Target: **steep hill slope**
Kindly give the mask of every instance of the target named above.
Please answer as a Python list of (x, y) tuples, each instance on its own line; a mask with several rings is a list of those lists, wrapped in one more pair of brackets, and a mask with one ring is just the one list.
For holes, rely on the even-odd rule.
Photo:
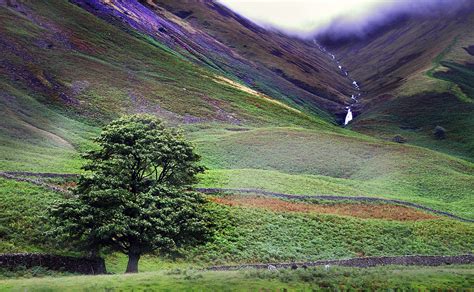
[[(214, 72), (190, 62), (179, 53), (136, 31), (125, 31), (99, 19), (67, 1), (36, 1), (26, 4), (1, 4), (0, 44), (2, 52), (0, 61), (1, 109), (3, 117), (1, 127), (3, 162), (5, 169), (10, 162), (23, 166), (23, 160), (36, 152), (41, 152), (45, 159), (41, 161), (47, 164), (61, 157), (70, 158), (74, 149), (79, 150), (101, 123), (121, 114), (141, 112), (154, 113), (174, 124), (214, 122), (236, 125), (281, 124), (322, 125), (327, 124), (315, 117), (311, 117), (269, 97), (246, 88)], [(62, 170), (68, 164), (61, 159)], [(51, 159), (47, 154), (57, 152)], [(35, 155), (34, 159), (43, 159)]]
[[(361, 39), (329, 42), (332, 48), (362, 85), (365, 93), (355, 111), (360, 115), (354, 124), (353, 129), (390, 140), (397, 133), (407, 138), (408, 142), (453, 154), (470, 160), (474, 160), (474, 136), (470, 134), (474, 126), (474, 87), (474, 59), (472, 48), (474, 41), (474, 14), (471, 9), (452, 15), (443, 17), (441, 22), (440, 17), (402, 17)], [(443, 126), (447, 131), (447, 140), (435, 140), (432, 132), (436, 126)]]
[(266, 94), (322, 115), (321, 109), (333, 113), (342, 111), (344, 104), (349, 101), (350, 83), (335, 70), (329, 59), (317, 49), (313, 43), (292, 38), (278, 33), (265, 30), (244, 19), (225, 7), (212, 1), (95, 1), (73, 0), (79, 5), (94, 14), (112, 23), (130, 26), (173, 48), (194, 62), (203, 65)]

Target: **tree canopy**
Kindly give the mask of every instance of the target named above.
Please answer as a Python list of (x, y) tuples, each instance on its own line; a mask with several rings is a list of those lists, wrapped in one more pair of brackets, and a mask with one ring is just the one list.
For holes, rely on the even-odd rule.
[(196, 182), (196, 175), (205, 169), (198, 164), (200, 157), (194, 151), (193, 147), (184, 137), (180, 131), (166, 128), (161, 120), (149, 115), (134, 115), (121, 118), (109, 124), (96, 140), (99, 149), (90, 151), (84, 155), (87, 162), (83, 168), (88, 172), (80, 178), (73, 197), (59, 202), (52, 207), (51, 212), (57, 231), (79, 241), (90, 251), (121, 251), (129, 256), (127, 272), (138, 272), (138, 260), (142, 254), (157, 250), (167, 250), (186, 245), (194, 245), (205, 241), (212, 233), (213, 222), (205, 198), (200, 194), (190, 190), (190, 186)]

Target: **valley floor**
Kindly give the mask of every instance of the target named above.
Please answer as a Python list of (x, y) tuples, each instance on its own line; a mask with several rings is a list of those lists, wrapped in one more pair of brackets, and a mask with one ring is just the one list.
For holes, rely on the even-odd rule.
[(355, 289), (384, 290), (388, 289), (417, 290), (464, 290), (469, 291), (474, 285), (474, 270), (472, 265), (456, 265), (452, 266), (428, 267), (405, 267), (399, 266), (355, 269), (337, 267), (271, 271), (267, 270), (255, 270), (224, 272), (214, 272), (184, 269), (178, 269), (165, 271), (123, 275), (85, 276), (78, 276), (8, 279), (0, 280), (0, 291), (7, 291), (160, 291), (304, 291), (310, 291), (326, 289)]

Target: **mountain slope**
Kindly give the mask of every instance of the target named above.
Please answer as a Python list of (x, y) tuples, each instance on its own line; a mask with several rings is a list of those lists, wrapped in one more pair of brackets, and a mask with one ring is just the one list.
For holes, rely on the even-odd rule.
[(73, 0), (79, 5), (94, 14), (112, 23), (130, 26), (173, 48), (195, 62), (206, 66), (233, 79), (241, 82), (259, 91), (299, 107), (305, 108), (321, 115), (328, 116), (321, 109), (333, 114), (342, 111), (344, 104), (349, 101), (350, 83), (335, 70), (329, 59), (316, 48), (314, 44), (262, 29), (239, 16), (225, 7), (212, 1), (138, 1), (123, 1), (119, 0), (109, 1), (95, 1)]
[[(70, 169), (66, 160), (76, 157), (75, 151), (88, 146), (91, 135), (97, 134), (97, 126), (121, 114), (141, 112), (154, 113), (174, 124), (205, 122), (227, 123), (232, 125), (287, 124), (325, 125), (326, 123), (302, 113), (272, 99), (233, 82), (216, 73), (189, 62), (177, 52), (137, 32), (127, 32), (103, 21), (65, 1), (37, 1), (27, 4), (4, 4), (0, 6), (0, 27), (2, 56), (0, 61), (1, 109), (3, 116), (1, 130), (3, 157), (2, 168), (29, 168), (37, 160), (46, 165), (56, 165), (59, 171)], [(31, 155), (41, 151), (41, 156)]]
[[(365, 133), (388, 139), (398, 134), (404, 136), (411, 143), (452, 154), (470, 160), (474, 160), (474, 136), (470, 134), (474, 126), (474, 93), (472, 85), (474, 81), (474, 56), (470, 49), (474, 43), (474, 14), (471, 9), (456, 14), (443, 17), (443, 22), (437, 17), (403, 17), (369, 35), (364, 39), (360, 39), (335, 42), (329, 42), (333, 49), (361, 84), (366, 92), (355, 110), (359, 115), (352, 128)], [(436, 140), (432, 133), (436, 126), (443, 126), (447, 131), (447, 140)]]

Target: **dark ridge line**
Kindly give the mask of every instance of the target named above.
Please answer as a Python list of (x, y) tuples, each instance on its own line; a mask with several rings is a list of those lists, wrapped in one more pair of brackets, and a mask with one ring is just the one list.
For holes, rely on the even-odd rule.
[(470, 254), (464, 254), (466, 255), (446, 256), (428, 256), (418, 255), (396, 256), (367, 257), (336, 260), (322, 260), (310, 262), (276, 263), (264, 263), (250, 264), (234, 265), (212, 266), (207, 268), (207, 270), (216, 271), (228, 271), (246, 269), (265, 269), (272, 270), (288, 268), (292, 269), (332, 265), (340, 266), (365, 268), (378, 266), (393, 265), (402, 265), (407, 266), (411, 265), (424, 266), (436, 266), (458, 264), (470, 264), (474, 263), (474, 255)]
[[(197, 191), (210, 194), (215, 193), (225, 192), (263, 195), (277, 198), (303, 200), (319, 199), (323, 200), (338, 201), (376, 202), (379, 202), (397, 204), (415, 208), (451, 218), (460, 221), (470, 223), (474, 223), (474, 220), (461, 217), (448, 212), (438, 210), (414, 203), (395, 199), (390, 199), (374, 197), (356, 196), (345, 196), (323, 195), (303, 195), (287, 194), (268, 191), (255, 189), (242, 189), (220, 188), (193, 188)], [(60, 177), (65, 178), (76, 178), (80, 176), (76, 174), (44, 173), (24, 172), (0, 172), (0, 177), (15, 180), (21, 182), (28, 182), (48, 189), (52, 191), (64, 193), (69, 193), (69, 191), (60, 188), (43, 182), (37, 179), (22, 177), (17, 176), (29, 176), (47, 178), (56, 178)]]
[(299, 195), (279, 193), (255, 189), (237, 189), (215, 188), (195, 188), (196, 191), (207, 193), (232, 192), (236, 193), (255, 194), (286, 199), (307, 200), (316, 199), (336, 201), (343, 201), (374, 202), (394, 203), (397, 204), (415, 208), (430, 212), (436, 214), (441, 215), (464, 222), (474, 223), (474, 220), (461, 217), (448, 212), (438, 210), (414, 203), (395, 199), (390, 199), (374, 197), (354, 196), (345, 196), (323, 195)]

